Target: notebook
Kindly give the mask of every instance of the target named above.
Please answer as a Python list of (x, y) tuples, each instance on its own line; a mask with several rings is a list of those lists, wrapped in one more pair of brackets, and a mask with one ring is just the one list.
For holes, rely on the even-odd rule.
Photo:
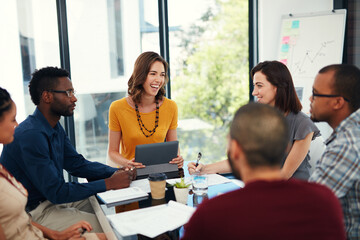
[(142, 189), (138, 187), (130, 187), (128, 188), (121, 189), (115, 190), (110, 190), (102, 193), (98, 193), (97, 195), (107, 207), (111, 207), (115, 206), (122, 205), (138, 201), (143, 200), (148, 198), (148, 193)]
[(177, 141), (171, 141), (169, 142), (153, 143), (151, 144), (137, 145), (135, 151), (135, 162), (139, 162), (145, 165), (146, 167), (137, 169), (137, 173), (138, 177), (146, 176), (152, 173), (157, 173), (164, 172), (162, 173), (173, 172), (178, 171), (178, 168), (176, 164), (172, 164), (168, 163), (174, 158), (177, 157), (178, 150), (178, 146), (179, 142)]

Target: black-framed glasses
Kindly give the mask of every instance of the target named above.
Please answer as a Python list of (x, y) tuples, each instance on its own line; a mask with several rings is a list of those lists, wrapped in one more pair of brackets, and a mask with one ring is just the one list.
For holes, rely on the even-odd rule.
[(51, 90), (53, 89), (47, 91), (51, 92), (60, 93), (64, 93), (70, 98), (74, 96), (75, 96), (76, 93), (75, 90), (71, 89), (72, 90)]
[(314, 90), (312, 90), (312, 98), (317, 97), (330, 97), (328, 98), (337, 97), (342, 97), (345, 101), (350, 102), (349, 99), (346, 98), (340, 95), (330, 94), (322, 94), (314, 93)]

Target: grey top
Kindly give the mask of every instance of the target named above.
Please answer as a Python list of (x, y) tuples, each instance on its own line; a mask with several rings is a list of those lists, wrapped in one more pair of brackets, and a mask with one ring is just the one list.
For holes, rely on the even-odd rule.
[[(302, 112), (296, 113), (291, 112), (285, 117), (289, 125), (289, 129), (290, 135), (289, 141), (291, 144), (291, 148), (295, 140), (301, 140), (305, 138), (309, 133), (314, 132), (312, 140), (321, 135), (319, 130), (308, 116)], [(307, 180), (310, 176), (310, 169), (311, 167), (309, 163), (310, 157), (308, 152), (304, 160), (298, 168), (294, 173), (292, 177), (293, 178)], [(288, 155), (288, 154), (287, 152), (282, 162), (282, 167)]]

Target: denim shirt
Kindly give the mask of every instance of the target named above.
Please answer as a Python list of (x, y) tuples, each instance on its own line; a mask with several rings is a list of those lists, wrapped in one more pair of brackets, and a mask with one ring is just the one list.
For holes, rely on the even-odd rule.
[[(13, 142), (4, 146), (0, 161), (17, 180), (21, 182), (28, 191), (29, 194), (27, 206), (35, 207), (44, 200), (48, 200), (54, 204), (73, 202), (85, 199), (99, 192), (106, 191), (105, 181), (103, 179), (111, 176), (117, 169), (95, 162), (91, 162), (87, 160), (75, 150), (59, 122), (53, 129), (39, 109), (37, 107), (35, 112), (26, 119), (16, 128)], [(88, 179), (90, 183), (64, 182), (63, 170), (74, 176)]]

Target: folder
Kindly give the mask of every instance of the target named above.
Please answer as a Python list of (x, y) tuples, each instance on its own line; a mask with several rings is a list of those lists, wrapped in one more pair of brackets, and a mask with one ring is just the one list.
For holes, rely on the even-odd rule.
[(97, 195), (100, 200), (108, 207), (110, 207), (127, 204), (130, 203), (143, 200), (148, 198), (148, 193), (138, 187), (131, 187), (122, 189), (114, 190), (110, 190), (102, 193), (98, 193)]

